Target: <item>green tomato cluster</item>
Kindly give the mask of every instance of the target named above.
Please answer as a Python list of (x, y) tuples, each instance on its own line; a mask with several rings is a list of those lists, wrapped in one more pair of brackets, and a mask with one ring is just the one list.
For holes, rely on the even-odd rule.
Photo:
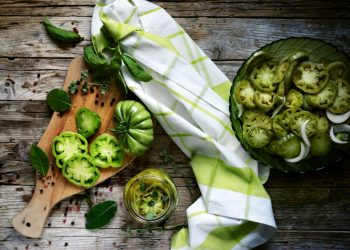
[(94, 185), (100, 176), (99, 168), (106, 168), (110, 167), (117, 168), (122, 166), (125, 157), (125, 153), (134, 156), (139, 156), (145, 153), (153, 141), (153, 126), (150, 114), (142, 104), (134, 101), (123, 101), (116, 104), (115, 116), (117, 124), (115, 131), (118, 132), (119, 139), (111, 134), (104, 133), (96, 137), (91, 143), (89, 148), (87, 139), (95, 134), (101, 124), (101, 120), (98, 114), (86, 108), (79, 109), (76, 114), (76, 122), (78, 133), (67, 131), (61, 133), (52, 140), (52, 153), (56, 160), (56, 165), (62, 169), (62, 174), (71, 182), (76, 185), (88, 188)]
[(310, 155), (325, 156), (331, 148), (331, 141), (328, 134), (330, 127), (330, 122), (325, 114), (327, 110), (335, 114), (342, 114), (350, 110), (350, 85), (345, 78), (348, 70), (345, 64), (339, 61), (331, 62), (322, 61), (318, 62), (309, 61), (309, 54), (304, 51), (299, 51), (289, 56), (278, 59), (263, 51), (259, 51), (249, 58), (243, 66), (245, 77), (235, 84), (233, 91), (235, 101), (242, 106), (243, 112), (240, 118), (242, 124), (244, 141), (254, 148), (261, 148), (271, 154), (275, 154), (285, 158), (294, 158), (301, 153), (301, 144), (305, 135), (310, 139)]

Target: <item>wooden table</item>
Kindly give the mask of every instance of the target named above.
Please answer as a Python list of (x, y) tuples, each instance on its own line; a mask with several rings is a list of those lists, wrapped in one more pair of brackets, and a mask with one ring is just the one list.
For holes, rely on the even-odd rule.
[[(90, 231), (84, 228), (84, 215), (88, 208), (85, 202), (78, 197), (63, 201), (52, 211), (41, 239), (29, 239), (18, 234), (11, 226), (11, 218), (23, 209), (32, 196), (35, 174), (28, 160), (28, 152), (31, 144), (37, 143), (48, 123), (51, 115), (46, 105), (45, 98), (48, 91), (63, 84), (66, 68), (71, 59), (82, 54), (83, 47), (90, 43), (90, 23), (95, 0), (63, 0), (59, 1), (45, 0), (2, 0), (0, 4), (0, 223), (0, 249), (168, 249), (171, 236), (186, 222), (185, 209), (199, 197), (199, 191), (187, 159), (159, 126), (156, 131), (155, 141), (149, 153), (136, 161), (120, 174), (90, 191), (93, 201), (97, 202), (106, 199), (117, 200), (119, 207), (117, 215), (109, 225), (102, 229)], [(202, 0), (170, 1), (156, 2), (168, 10), (207, 54), (211, 57), (231, 80), (244, 59), (261, 46), (274, 40), (291, 36), (306, 36), (320, 38), (332, 43), (350, 54), (350, 6), (348, 1), (286, 1), (280, 2), (272, 0), (256, 3), (241, 1), (206, 1)], [(273, 170), (266, 187), (271, 197), (278, 230), (276, 234), (262, 249), (306, 249), (350, 249), (350, 160), (341, 165), (309, 174), (287, 174)], [(178, 187), (180, 194), (180, 203), (175, 213), (166, 225), (165, 230), (157, 229), (150, 230), (138, 229), (128, 216), (122, 202), (122, 190), (127, 180), (143, 169), (153, 166), (166, 169)], [(69, 28), (77, 27), (86, 40), (75, 47), (59, 47), (48, 38), (41, 23), (45, 15), (49, 17), (53, 23)], [(160, 153), (164, 149), (174, 157), (173, 162), (166, 162)]]

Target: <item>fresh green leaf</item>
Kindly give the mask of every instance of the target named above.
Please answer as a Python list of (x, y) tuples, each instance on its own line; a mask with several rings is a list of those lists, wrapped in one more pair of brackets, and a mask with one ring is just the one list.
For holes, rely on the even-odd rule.
[(58, 112), (63, 112), (67, 110), (71, 107), (71, 98), (67, 92), (66, 92), (62, 89), (52, 89), (48, 94), (46, 99), (49, 106), (51, 110)]
[(100, 93), (103, 95), (104, 95), (108, 92), (109, 88), (109, 82), (105, 82), (101, 85), (100, 89)]
[(39, 147), (33, 144), (30, 151), (30, 157), (32, 165), (33, 166), (35, 170), (39, 172), (41, 176), (46, 176), (47, 173), (49, 169), (49, 160), (45, 152)]
[(117, 210), (117, 203), (114, 201), (108, 200), (110, 201), (105, 201), (96, 205), (93, 206), (87, 214), (86, 219), (85, 228), (90, 229), (95, 229), (100, 228), (104, 226), (111, 221), (111, 220), (114, 216)]
[(85, 83), (82, 87), (82, 89), (81, 90), (84, 95), (88, 94), (89, 89), (87, 83)]
[(97, 55), (94, 50), (93, 45), (92, 47), (91, 45), (84, 48), (84, 58), (86, 62), (91, 68), (96, 69), (102, 69), (108, 66), (108, 62)]
[(133, 77), (140, 81), (147, 82), (153, 79), (152, 78), (144, 69), (143, 70), (140, 66), (136, 61), (135, 59), (134, 59), (130, 56), (126, 54), (122, 54), (122, 60)]
[(78, 89), (77, 82), (77, 80), (72, 80), (68, 88), (70, 94), (74, 94), (77, 93)]
[(149, 220), (151, 220), (156, 217), (156, 215), (154, 211), (152, 210), (150, 210), (146, 215), (146, 219)]
[(144, 182), (142, 181), (140, 184), (140, 190), (143, 194), (146, 190), (146, 186)]
[(169, 199), (169, 197), (165, 195), (165, 196), (162, 197), (162, 199), (163, 203), (167, 202)]
[(151, 196), (154, 201), (157, 201), (159, 196), (159, 195), (158, 191), (154, 190), (153, 189)]
[(54, 39), (55, 40), (68, 43), (76, 43), (80, 42), (84, 40), (85, 39), (78, 34), (74, 32), (59, 28), (55, 26), (46, 18), (45, 18), (43, 22), (44, 25), (50, 37)]

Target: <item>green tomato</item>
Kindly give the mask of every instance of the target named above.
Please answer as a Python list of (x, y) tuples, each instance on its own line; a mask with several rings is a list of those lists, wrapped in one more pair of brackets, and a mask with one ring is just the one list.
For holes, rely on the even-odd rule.
[(310, 141), (311, 145), (311, 146), (310, 150), (312, 155), (317, 156), (326, 156), (331, 149), (332, 147), (332, 141), (328, 133), (320, 133), (313, 136)]
[(276, 65), (273, 61), (266, 61), (256, 66), (253, 70), (249, 78), (253, 85), (255, 89), (256, 89), (262, 92), (269, 93), (273, 92), (276, 88), (278, 82), (276, 82), (275, 75), (277, 66)]
[(247, 80), (242, 80), (235, 85), (234, 90), (234, 97), (237, 103), (241, 104), (248, 108), (252, 109), (255, 108), (254, 98), (254, 94), (255, 90)]
[(279, 140), (276, 146), (276, 153), (282, 157), (288, 159), (296, 157), (300, 154), (301, 148), (301, 142), (300, 138), (292, 134), (290, 134), (284, 137)]
[(295, 112), (298, 112), (302, 110), (299, 108), (291, 108), (284, 110), (280, 115), (282, 116), (279, 118), (279, 122), (282, 127), (286, 130), (289, 131), (290, 129), (290, 119)]
[(267, 129), (271, 129), (272, 127), (271, 118), (264, 113), (258, 110), (247, 110), (245, 111), (244, 111), (241, 117), (242, 120), (244, 125), (248, 127), (254, 126), (258, 124), (263, 127)]
[(245, 71), (247, 75), (250, 75), (254, 68), (264, 62), (272, 59), (272, 56), (265, 52), (261, 50), (256, 52), (246, 61), (247, 62), (243, 65), (245, 66)]
[(80, 186), (87, 188), (92, 187), (100, 177), (100, 173), (98, 169), (94, 164), (90, 156), (85, 154), (76, 154), (64, 163), (62, 171), (63, 176), (69, 181), (74, 184)]
[(275, 95), (272, 91), (272, 93), (259, 92), (261, 91), (256, 90), (254, 94), (254, 102), (258, 109), (259, 109), (262, 111), (266, 112), (272, 109), (273, 109), (275, 101)]
[(310, 93), (313, 94), (318, 92), (327, 84), (329, 77), (328, 72), (324, 66), (323, 64), (319, 64), (308, 61), (300, 64), (296, 69), (293, 75), (293, 80), (295, 85), (306, 93)]
[(334, 103), (329, 107), (328, 108), (329, 111), (336, 114), (341, 114), (346, 112), (350, 110), (350, 84), (345, 80), (340, 78), (336, 78), (338, 79), (334, 80), (337, 87), (337, 94)]
[(76, 116), (76, 121), (77, 129), (78, 133), (85, 137), (86, 138), (88, 138), (94, 134), (100, 126), (101, 124), (101, 120), (100, 116), (96, 113), (86, 108), (81, 108), (77, 111)]
[(127, 153), (134, 156), (138, 156), (143, 155), (150, 146), (153, 140), (153, 125), (150, 113), (146, 109), (143, 105), (138, 102), (130, 100), (126, 100), (118, 103), (115, 108), (116, 127), (113, 131), (117, 133), (122, 146)]
[(339, 61), (337, 61), (330, 63), (327, 67), (327, 69), (329, 74), (329, 78), (333, 80), (337, 79), (338, 78), (344, 78), (348, 70), (346, 66), (343, 62)]
[(287, 135), (288, 133), (288, 131), (284, 128), (282, 120), (283, 120), (284, 116), (281, 114), (277, 114), (272, 120), (272, 127), (274, 134), (278, 136), (279, 137), (283, 137)]
[(321, 109), (324, 109), (330, 106), (334, 103), (337, 93), (337, 88), (336, 84), (332, 81), (329, 81), (326, 85), (322, 90), (315, 94), (305, 94), (304, 98), (308, 106)]
[(274, 78), (275, 83), (276, 82), (280, 82), (284, 79), (287, 72), (290, 64), (288, 58), (284, 58), (278, 62)]
[(310, 137), (316, 133), (317, 129), (317, 121), (311, 112), (305, 111), (301, 111), (299, 112), (295, 112), (290, 118), (289, 125), (292, 131), (295, 135), (301, 136), (301, 127), (304, 122), (308, 121), (307, 125), (306, 126), (306, 133), (307, 137)]
[(121, 166), (123, 162), (124, 157), (124, 153), (119, 142), (117, 138), (107, 133), (105, 133), (100, 135), (91, 143), (90, 148), (90, 153), (96, 166), (103, 168), (111, 167), (116, 168)]
[(270, 132), (266, 129), (262, 127), (258, 126), (254, 126), (250, 128), (243, 129), (243, 137), (244, 139), (251, 147), (256, 148), (261, 148), (269, 144), (270, 141), (272, 136)]
[(320, 111), (313, 113), (314, 116), (317, 120), (317, 133), (328, 133), (331, 125), (328, 119), (324, 113)]
[(285, 106), (288, 108), (298, 108), (302, 107), (304, 100), (302, 93), (294, 89), (292, 89), (287, 93), (286, 97), (286, 101)]
[(81, 135), (80, 134), (68, 131), (65, 131), (60, 134), (53, 139), (52, 144), (52, 151), (53, 155), (56, 159), (56, 163), (57, 167), (62, 168), (63, 168), (64, 163), (67, 161), (72, 157), (77, 154), (83, 154), (87, 153), (88, 149), (88, 143), (86, 139)]

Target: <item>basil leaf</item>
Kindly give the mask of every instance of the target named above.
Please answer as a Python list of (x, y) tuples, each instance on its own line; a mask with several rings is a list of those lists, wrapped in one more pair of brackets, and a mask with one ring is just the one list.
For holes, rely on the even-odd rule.
[(93, 206), (87, 214), (86, 219), (85, 228), (88, 229), (95, 229), (100, 228), (106, 225), (114, 216), (117, 210), (117, 203), (114, 201), (112, 201), (108, 200), (110, 201), (105, 201), (96, 205)]
[(122, 54), (122, 59), (128, 70), (130, 72), (133, 77), (140, 81), (147, 82), (153, 79), (152, 78), (144, 69), (143, 70), (140, 66), (133, 58), (126, 54)]
[(91, 68), (96, 69), (102, 69), (108, 66), (108, 62), (104, 59), (100, 58), (95, 52), (94, 48), (91, 45), (84, 48), (84, 58), (86, 62)]
[(70, 43), (76, 43), (80, 42), (84, 40), (85, 39), (78, 34), (72, 31), (65, 30), (54, 26), (46, 17), (43, 23), (50, 37), (58, 41)]
[(51, 110), (58, 112), (63, 112), (67, 110), (71, 107), (71, 98), (69, 94), (62, 89), (52, 89), (48, 94), (46, 99), (49, 106)]
[(49, 160), (45, 152), (39, 147), (33, 144), (30, 151), (30, 158), (32, 165), (36, 171), (40, 173), (40, 175), (45, 176), (46, 176), (47, 173), (49, 169)]

